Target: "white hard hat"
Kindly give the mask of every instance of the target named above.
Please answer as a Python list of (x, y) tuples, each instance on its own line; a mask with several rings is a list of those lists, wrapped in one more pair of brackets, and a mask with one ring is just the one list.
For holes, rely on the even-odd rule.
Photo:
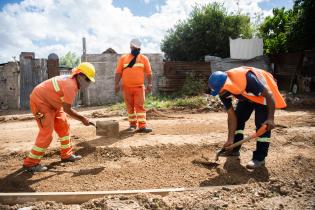
[(141, 41), (139, 39), (135, 38), (130, 41), (130, 45), (136, 48), (141, 48)]

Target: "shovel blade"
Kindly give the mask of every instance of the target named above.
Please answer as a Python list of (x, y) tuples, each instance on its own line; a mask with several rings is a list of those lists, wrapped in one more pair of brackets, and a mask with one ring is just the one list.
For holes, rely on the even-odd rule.
[(215, 161), (218, 161), (219, 160), (219, 156), (224, 152), (227, 150), (223, 148), (218, 152), (217, 152), (215, 157)]

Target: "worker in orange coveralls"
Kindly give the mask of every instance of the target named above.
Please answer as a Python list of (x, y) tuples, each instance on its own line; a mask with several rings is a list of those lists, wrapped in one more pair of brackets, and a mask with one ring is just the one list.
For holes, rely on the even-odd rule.
[[(146, 127), (146, 112), (144, 106), (145, 96), (145, 92), (149, 93), (152, 89), (152, 73), (150, 65), (148, 58), (140, 53), (141, 47), (141, 43), (139, 39), (131, 39), (130, 45), (131, 53), (123, 56), (119, 59), (116, 70), (115, 79), (115, 94), (117, 95), (120, 89), (120, 81), (122, 78), (122, 90), (124, 99), (127, 109), (128, 115), (128, 119), (130, 126), (127, 131), (135, 131), (137, 128), (137, 121), (138, 123), (138, 132), (145, 133), (152, 132), (152, 129)], [(145, 74), (147, 79), (147, 85), (146, 90), (144, 86)]]
[(83, 62), (73, 69), (72, 70), (72, 75), (68, 76), (57, 76), (43, 82), (35, 87), (30, 96), (30, 105), (31, 111), (34, 115), (39, 128), (39, 132), (34, 145), (29, 154), (24, 160), (23, 168), (27, 171), (32, 172), (42, 172), (47, 170), (48, 168), (40, 164), (41, 159), (53, 139), (52, 134), (54, 130), (55, 130), (59, 137), (60, 143), (60, 150), (61, 160), (65, 162), (74, 162), (82, 158), (80, 155), (76, 155), (73, 153), (70, 135), (70, 128), (66, 113), (73, 118), (82, 122), (85, 126), (89, 126), (89, 119), (81, 115), (71, 108), (71, 106), (79, 90), (87, 88), (91, 82), (95, 82), (95, 69), (93, 65), (87, 62)]

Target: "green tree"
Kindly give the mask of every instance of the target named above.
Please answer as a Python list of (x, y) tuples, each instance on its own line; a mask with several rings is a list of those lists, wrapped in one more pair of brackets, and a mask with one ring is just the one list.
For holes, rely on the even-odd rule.
[(205, 92), (207, 88), (207, 81), (206, 83), (205, 78), (203, 75), (199, 75), (194, 73), (191, 73), (187, 75), (183, 86), (180, 92), (180, 94), (187, 96), (194, 96), (199, 95)]
[(315, 0), (295, 0), (293, 8), (294, 9), (286, 10), (283, 8), (273, 8), (273, 16), (267, 16), (259, 28), (259, 34), (264, 40), (264, 50), (266, 54), (274, 54), (288, 52), (293, 52), (300, 51), (308, 49), (314, 49), (315, 47), (314, 36), (315, 38)]
[(177, 23), (174, 29), (169, 29), (161, 44), (161, 50), (165, 53), (165, 57), (169, 60), (203, 60), (204, 56), (208, 54), (224, 57), (229, 57), (229, 37), (234, 39), (239, 37), (246, 38), (251, 38), (253, 32), (251, 26), (249, 17), (240, 14), (234, 15), (229, 15), (226, 10), (221, 4), (214, 3), (212, 4), (207, 4), (202, 6), (196, 5), (187, 20), (183, 20)]
[(309, 49), (315, 49), (315, 40), (314, 42), (315, 34), (315, 0), (295, 0), (293, 8), (293, 12), (295, 16), (290, 25), (290, 30), (288, 33), (288, 47), (289, 51), (299, 51)]
[(263, 38), (264, 42), (264, 48), (265, 54), (275, 54), (285, 52), (289, 51), (288, 50), (287, 44), (288, 40), (288, 32), (290, 29), (290, 25), (292, 21), (293, 18), (294, 20), (294, 13), (290, 10), (285, 10), (285, 8), (274, 8), (273, 11), (273, 16), (269, 16), (265, 18), (264, 22), (260, 25), (259, 29), (260, 35)]
[(70, 51), (65, 54), (67, 55), (62, 56), (60, 59), (60, 65), (65, 65), (65, 66), (73, 68), (73, 67), (77, 66), (80, 62), (80, 57), (76, 56), (76, 54)]

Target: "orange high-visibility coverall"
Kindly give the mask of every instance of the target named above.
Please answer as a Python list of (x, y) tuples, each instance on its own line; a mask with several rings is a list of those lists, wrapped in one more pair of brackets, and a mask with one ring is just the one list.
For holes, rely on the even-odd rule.
[(27, 158), (24, 159), (24, 166), (29, 167), (39, 164), (47, 148), (50, 144), (52, 140), (52, 132), (55, 130), (59, 137), (60, 143), (60, 151), (61, 159), (65, 159), (69, 157), (73, 154), (70, 136), (70, 129), (66, 114), (63, 110), (62, 103), (72, 104), (78, 91), (78, 87), (75, 78), (71, 78), (70, 76), (57, 76), (43, 82), (35, 87), (30, 96), (30, 105), (31, 111), (34, 115), (39, 128), (39, 132), (34, 145), (31, 150)]
[(122, 88), (124, 99), (127, 109), (130, 126), (136, 126), (138, 121), (138, 127), (142, 128), (146, 127), (146, 112), (144, 107), (145, 95), (144, 82), (144, 78), (145, 74), (150, 75), (152, 74), (151, 67), (149, 61), (147, 57), (141, 54), (138, 55), (135, 64), (131, 69), (130, 67), (126, 68), (134, 56), (131, 54), (123, 55), (118, 61), (116, 72), (122, 75)]

